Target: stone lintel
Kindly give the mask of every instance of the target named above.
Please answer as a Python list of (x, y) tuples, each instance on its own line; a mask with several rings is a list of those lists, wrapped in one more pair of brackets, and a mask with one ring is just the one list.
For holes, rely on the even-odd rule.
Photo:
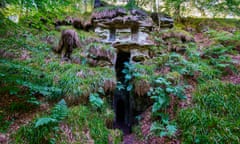
[(117, 49), (122, 51), (129, 52), (133, 49), (140, 49), (138, 50), (143, 49), (143, 50), (146, 49), (150, 49), (148, 48), (154, 45), (151, 43), (139, 43), (135, 41), (123, 41), (125, 42), (121, 41), (123, 42), (118, 41), (114, 41), (116, 42), (112, 43), (112, 46)]

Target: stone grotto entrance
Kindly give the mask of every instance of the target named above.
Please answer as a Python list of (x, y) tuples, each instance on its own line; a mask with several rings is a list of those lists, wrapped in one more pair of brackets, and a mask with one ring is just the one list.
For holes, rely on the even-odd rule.
[[(114, 99), (113, 104), (115, 112), (115, 116), (114, 127), (122, 130), (124, 134), (129, 134), (131, 131), (131, 113), (130, 98), (130, 94), (125, 89), (121, 90), (116, 89), (114, 96)], [(123, 84), (125, 83), (125, 74), (121, 72), (124, 68), (124, 64), (125, 62), (129, 62), (130, 58), (130, 53), (128, 52), (119, 51), (117, 55), (116, 65), (115, 66), (116, 74), (118, 82), (122, 82), (120, 83)]]
[[(153, 26), (153, 21), (148, 15), (148, 14), (140, 10), (133, 10), (127, 11), (121, 8), (114, 9), (108, 9), (94, 13), (93, 17), (93, 24), (95, 28), (95, 32), (100, 36), (102, 42), (108, 44), (116, 50), (115, 53), (113, 62), (115, 70), (118, 84), (119, 82), (123, 85), (124, 89), (118, 89), (118, 87), (115, 89), (113, 99), (113, 107), (115, 114), (114, 123), (114, 127), (122, 130), (125, 135), (131, 133), (131, 127), (134, 120), (133, 116), (139, 113), (143, 111), (147, 105), (145, 100), (142, 95), (142, 97), (136, 97), (133, 90), (130, 92), (126, 90), (130, 82), (125, 82), (125, 74), (121, 72), (125, 67), (124, 63), (127, 62), (131, 64), (138, 63), (143, 63), (147, 59), (149, 59), (149, 48), (153, 46), (154, 42), (150, 34)], [(145, 98), (148, 99), (148, 97)]]
[(125, 62), (129, 62), (130, 60), (130, 54), (129, 52), (119, 51), (117, 55), (117, 58), (115, 68), (117, 76), (117, 80), (121, 82), (122, 83), (124, 83), (124, 76), (125, 76), (122, 72), (122, 71), (124, 68), (124, 64)]

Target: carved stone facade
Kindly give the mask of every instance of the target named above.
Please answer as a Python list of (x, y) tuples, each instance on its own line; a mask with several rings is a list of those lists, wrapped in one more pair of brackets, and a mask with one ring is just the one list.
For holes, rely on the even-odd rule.
[[(149, 58), (149, 48), (155, 44), (151, 39), (150, 34), (153, 26), (153, 22), (151, 18), (143, 11), (139, 10), (132, 10), (128, 12), (121, 8), (119, 8), (115, 10), (107, 10), (94, 14), (93, 23), (95, 27), (95, 31), (100, 37), (102, 42), (107, 43), (111, 45), (115, 48), (117, 53), (117, 57), (115, 65), (115, 69), (117, 74), (117, 80), (122, 83), (125, 83), (125, 75), (121, 72), (124, 68), (124, 63), (127, 62), (131, 63), (142, 62)], [(133, 119), (133, 113), (137, 107), (133, 96), (128, 91), (124, 90), (116, 90), (114, 95), (113, 104), (116, 116), (115, 121), (116, 127), (120, 127), (120, 129), (123, 124), (125, 128), (125, 131), (128, 127), (130, 132)], [(123, 128), (124, 133), (125, 132)]]
[[(135, 59), (139, 62), (139, 60), (144, 60), (147, 58), (149, 58), (148, 53), (148, 48), (154, 44), (152, 40), (151, 39), (150, 33), (153, 25), (153, 20), (142, 11), (138, 10), (132, 10), (127, 16), (126, 12), (121, 12), (125, 14), (123, 16), (118, 16), (116, 13), (116, 17), (105, 18), (97, 18), (93, 20), (95, 27), (95, 31), (101, 38), (102, 42), (111, 44), (113, 47), (117, 49), (117, 51), (122, 51), (131, 53), (131, 57), (130, 61), (135, 63)], [(141, 58), (135, 58), (138, 57), (138, 56)]]

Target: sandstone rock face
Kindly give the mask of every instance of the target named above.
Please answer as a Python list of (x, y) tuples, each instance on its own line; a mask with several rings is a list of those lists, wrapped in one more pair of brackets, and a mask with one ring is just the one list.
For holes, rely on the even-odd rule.
[(116, 58), (116, 53), (114, 49), (113, 48), (105, 49), (103, 47), (99, 46), (92, 45), (88, 48), (87, 53), (88, 63), (93, 66), (97, 66), (97, 65), (102, 67), (107, 66), (111, 67), (112, 66), (115, 64)]
[(130, 60), (132, 60), (129, 62), (133, 63), (138, 62), (142, 62), (149, 58), (149, 54), (148, 50), (144, 50), (134, 49), (132, 50), (131, 51), (131, 56)]
[(122, 41), (126, 40), (130, 41), (131, 39), (131, 29), (129, 28), (127, 29), (117, 29), (116, 32), (116, 41)]
[(93, 19), (93, 24), (95, 27), (95, 32), (101, 37), (101, 41), (105, 43), (109, 43), (110, 44), (119, 51), (129, 52), (131, 53), (131, 57), (130, 62), (138, 62), (143, 61), (148, 58), (149, 58), (148, 53), (148, 48), (154, 45), (154, 43), (150, 36), (150, 33), (153, 26), (153, 22), (151, 18), (147, 15), (147, 13), (141, 10), (135, 9), (128, 12), (125, 9), (119, 8), (115, 9), (109, 10), (105, 10), (101, 12), (96, 12), (92, 15)]
[(110, 30), (102, 28), (103, 27), (96, 27), (95, 29), (95, 33), (97, 33), (101, 38), (103, 42), (105, 40), (106, 42), (109, 38), (110, 34)]

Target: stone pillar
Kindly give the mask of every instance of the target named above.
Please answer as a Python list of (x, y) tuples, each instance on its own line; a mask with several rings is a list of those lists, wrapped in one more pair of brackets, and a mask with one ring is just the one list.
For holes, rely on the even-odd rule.
[(138, 28), (131, 28), (131, 37), (132, 41), (138, 41)]
[(109, 41), (115, 41), (116, 37), (116, 29), (114, 28), (110, 28), (110, 32)]

